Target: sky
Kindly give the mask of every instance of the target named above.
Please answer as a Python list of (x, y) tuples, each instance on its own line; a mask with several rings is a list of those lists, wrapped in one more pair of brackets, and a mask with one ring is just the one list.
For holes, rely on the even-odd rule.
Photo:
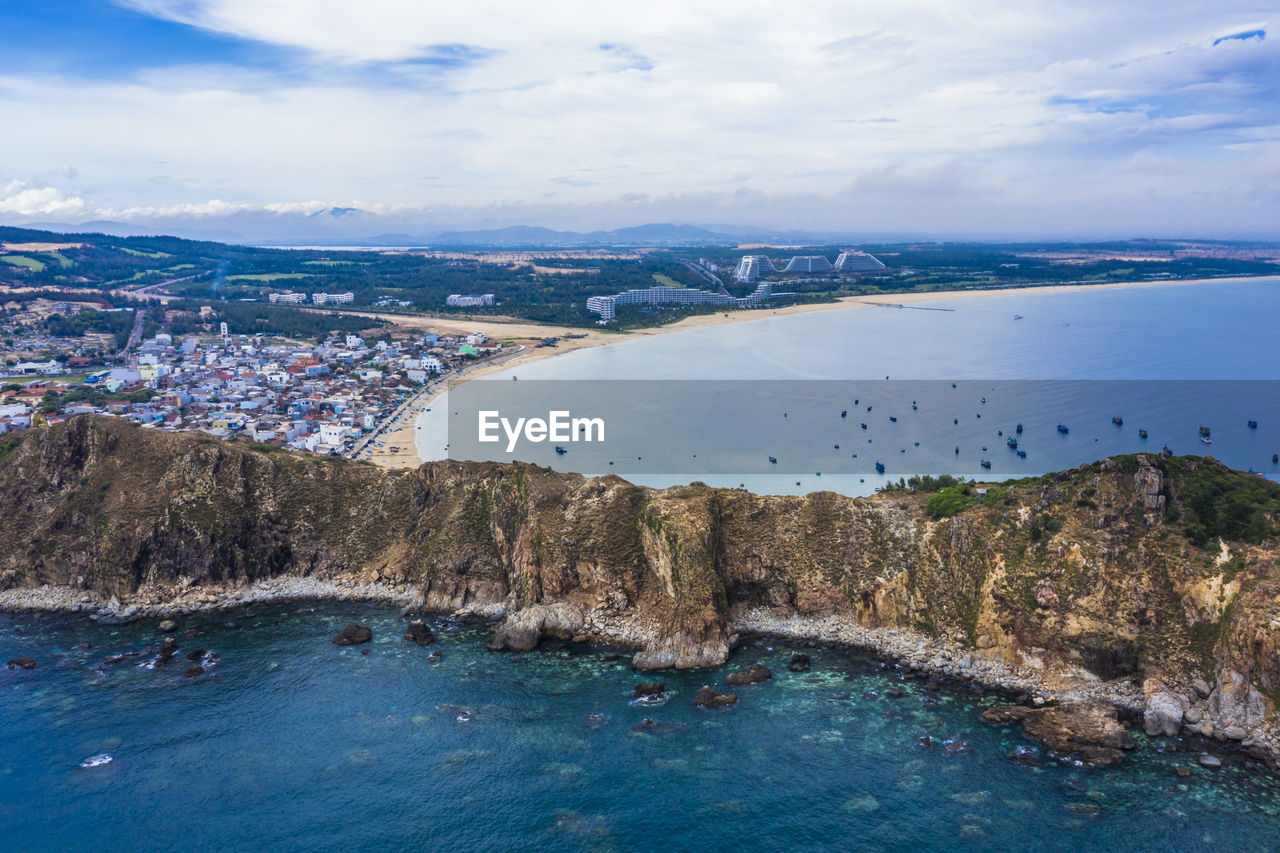
[(838, 232), (973, 237), (1178, 236), (1280, 238), (1280, 31), (1280, 2), (921, 0), (819, 2), (744, 0), (525, 3), (511, 0), (0, 0), (0, 224), (100, 221), (282, 233), (322, 219), (333, 232), (434, 231), (519, 224), (588, 230), (666, 221)]

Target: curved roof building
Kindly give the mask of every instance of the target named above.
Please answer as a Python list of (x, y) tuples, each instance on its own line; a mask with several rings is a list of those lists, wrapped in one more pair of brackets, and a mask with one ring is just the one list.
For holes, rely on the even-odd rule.
[(795, 273), (808, 274), (829, 272), (833, 270), (833, 266), (825, 256), (796, 256), (790, 259), (784, 271), (788, 273)]
[(777, 271), (769, 257), (764, 255), (748, 255), (742, 257), (733, 275), (734, 279), (740, 282), (747, 282), (757, 280), (763, 273)]
[(885, 270), (887, 266), (873, 256), (861, 251), (845, 251), (839, 255), (834, 268), (837, 272), (848, 273), (871, 273)]

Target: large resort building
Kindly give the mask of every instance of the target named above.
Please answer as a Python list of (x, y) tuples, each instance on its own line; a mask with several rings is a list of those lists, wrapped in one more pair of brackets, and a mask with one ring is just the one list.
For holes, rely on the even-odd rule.
[[(841, 253), (833, 265), (827, 257), (820, 255), (791, 257), (781, 272), (785, 274), (818, 275), (834, 273), (855, 275), (879, 273), (886, 270), (886, 266), (873, 256), (864, 252), (849, 250)], [(770, 258), (764, 255), (746, 255), (741, 258), (732, 276), (735, 280), (741, 282), (757, 281), (766, 274), (780, 272)]]
[(586, 302), (587, 311), (600, 315), (602, 323), (612, 322), (616, 317), (616, 306), (620, 304), (667, 305), (710, 305), (739, 308), (758, 306), (771, 299), (795, 295), (791, 293), (773, 293), (771, 284), (761, 283), (747, 297), (734, 297), (724, 294), (700, 289), (665, 286), (630, 290), (614, 295), (589, 297)]

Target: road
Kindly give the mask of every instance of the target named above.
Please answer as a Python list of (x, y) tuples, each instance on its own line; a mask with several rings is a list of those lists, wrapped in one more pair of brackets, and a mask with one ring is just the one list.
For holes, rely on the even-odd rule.
[(727, 297), (731, 297), (722, 280), (717, 276), (699, 265), (693, 263), (688, 261), (680, 261), (683, 265), (707, 280), (718, 288), (720, 294)]
[(140, 342), (145, 316), (145, 309), (135, 308), (135, 320), (128, 340), (125, 346), (120, 352), (117, 357), (122, 359), (126, 357), (127, 353)]

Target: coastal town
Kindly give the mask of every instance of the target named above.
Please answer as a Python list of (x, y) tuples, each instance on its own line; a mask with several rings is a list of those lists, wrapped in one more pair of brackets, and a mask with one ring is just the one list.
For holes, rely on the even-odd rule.
[[(378, 447), (377, 436), (387, 425), (400, 419), (451, 375), (516, 351), (478, 332), (462, 335), (398, 329), (378, 331), (376, 340), (353, 334), (328, 336), (314, 344), (263, 333), (245, 334), (218, 323), (219, 334), (178, 336), (164, 331), (131, 342), (119, 353), (108, 335), (61, 336), (17, 331), (33, 318), (28, 314), (10, 314), (0, 321), (0, 433), (56, 424), (79, 414), (111, 414), (160, 431), (199, 431), (221, 439), (243, 437), (259, 445), (337, 456), (370, 456)], [(29, 309), (78, 315), (80, 307), (56, 303)]]

